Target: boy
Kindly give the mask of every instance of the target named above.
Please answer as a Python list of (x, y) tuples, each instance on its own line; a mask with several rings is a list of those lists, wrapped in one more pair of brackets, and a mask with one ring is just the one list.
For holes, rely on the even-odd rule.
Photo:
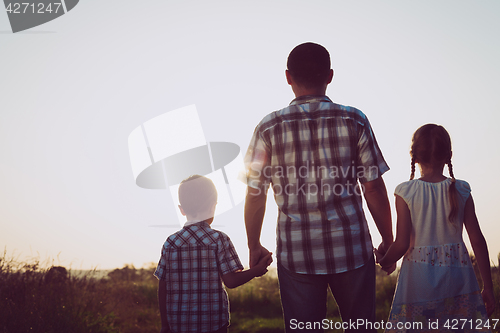
[(222, 281), (229, 288), (235, 288), (267, 272), (267, 267), (272, 261), (271, 254), (262, 258), (255, 267), (244, 271), (233, 245), (228, 236), (224, 233), (210, 228), (212, 222), (217, 201), (217, 191), (212, 181), (206, 177), (195, 175), (182, 181), (178, 190), (181, 213), (187, 217), (187, 222), (181, 230), (168, 237), (163, 246), (160, 261), (154, 274), (159, 280), (158, 295), (162, 326), (161, 333), (172, 332), (226, 332), (229, 324), (229, 303)]

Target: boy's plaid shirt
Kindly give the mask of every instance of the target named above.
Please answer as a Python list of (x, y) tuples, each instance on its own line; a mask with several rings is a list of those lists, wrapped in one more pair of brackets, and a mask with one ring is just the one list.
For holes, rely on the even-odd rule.
[(161, 257), (154, 275), (160, 280), (165, 281), (167, 292), (167, 317), (171, 330), (175, 332), (208, 332), (217, 330), (229, 322), (229, 307), (227, 294), (222, 284), (221, 275), (244, 269), (231, 241), (225, 233), (211, 229), (206, 222), (200, 222), (187, 226), (170, 236), (163, 245)]
[(306, 96), (295, 99), (287, 108), (268, 114), (256, 128), (245, 157), (248, 186), (265, 191), (272, 186), (278, 207), (277, 244), (277, 261), (292, 272), (312, 274), (330, 274), (348, 271), (362, 266), (372, 255), (372, 244), (366, 220), (362, 208), (362, 200), (358, 180), (362, 183), (376, 179), (389, 169), (379, 148), (367, 118), (362, 112), (354, 108), (335, 104), (327, 96)]

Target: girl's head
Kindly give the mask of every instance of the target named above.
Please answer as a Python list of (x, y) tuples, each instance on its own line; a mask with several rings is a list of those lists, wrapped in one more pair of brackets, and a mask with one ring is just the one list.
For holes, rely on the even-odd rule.
[(411, 180), (414, 176), (414, 163), (425, 164), (432, 166), (438, 166), (446, 164), (451, 165), (451, 155), (452, 157), (451, 140), (449, 134), (442, 126), (434, 124), (426, 124), (417, 129), (413, 136), (410, 154), (412, 158), (412, 171)]
[(452, 222), (456, 218), (458, 210), (458, 201), (457, 201), (455, 180), (452, 163), (451, 164), (452, 151), (451, 140), (449, 135), (445, 128), (439, 125), (433, 124), (426, 124), (417, 129), (413, 135), (410, 153), (411, 157), (411, 171), (410, 180), (414, 179), (415, 171), (415, 163), (424, 164), (435, 167), (442, 167), (447, 164), (452, 183), (450, 187), (450, 199), (452, 209), (449, 216), (449, 220)]

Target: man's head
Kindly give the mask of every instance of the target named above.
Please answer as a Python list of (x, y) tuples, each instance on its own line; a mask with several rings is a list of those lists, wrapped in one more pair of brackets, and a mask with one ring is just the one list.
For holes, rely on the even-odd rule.
[(198, 175), (194, 175), (189, 177), (181, 182), (178, 191), (180, 205), (179, 206), (182, 214), (187, 216), (190, 219), (194, 219), (202, 221), (213, 218), (218, 195), (214, 184), (209, 178)]
[(331, 69), (330, 57), (328, 52), (322, 45), (309, 42), (296, 46), (290, 53), (287, 62), (287, 79), (291, 85), (288, 75), (290, 76), (295, 85), (297, 85), (309, 90), (319, 90), (326, 89), (327, 84), (330, 83), (334, 72)]

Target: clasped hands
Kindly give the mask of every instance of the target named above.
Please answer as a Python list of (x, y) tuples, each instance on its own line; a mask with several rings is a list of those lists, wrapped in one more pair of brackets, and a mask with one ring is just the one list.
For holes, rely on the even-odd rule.
[[(258, 264), (260, 260), (263, 260), (266, 256), (267, 263), (266, 263), (268, 267), (273, 261), (271, 255), (270, 257), (271, 252), (269, 252), (266, 248), (259, 244), (259, 245), (252, 249), (250, 249), (250, 268), (251, 268)], [(375, 259), (377, 264), (380, 264), (380, 260), (384, 257), (389, 247), (382, 242), (378, 248), (374, 248)], [(396, 268), (396, 262), (391, 265), (387, 266), (381, 266), (382, 270), (386, 272), (389, 276)]]
[(386, 245), (383, 241), (379, 246), (378, 248), (374, 248), (374, 251), (376, 263), (380, 265), (382, 270), (386, 272), (387, 274), (388, 275), (392, 273), (396, 268), (396, 263), (395, 261), (392, 265), (386, 266), (381, 266), (380, 262), (386, 253), (390, 246), (391, 245)]
[[(250, 257), (250, 268), (251, 268), (257, 265), (261, 260), (265, 260), (266, 262), (266, 266), (269, 266), (272, 262), (273, 261), (272, 257), (272, 253), (266, 249), (266, 248), (259, 244), (255, 247), (249, 249)], [(267, 273), (267, 268), (262, 275), (259, 276), (261, 276)]]
[[(259, 245), (254, 248), (250, 249), (250, 268), (258, 264), (261, 259), (262, 261), (266, 257), (268, 267), (273, 261), (271, 255), (270, 257), (271, 252), (269, 252), (266, 248), (259, 244)], [(374, 248), (375, 259), (377, 264), (380, 264), (380, 260), (384, 257), (390, 245), (388, 247), (383, 241), (378, 248)], [(396, 268), (396, 262), (391, 265), (387, 266), (381, 266), (382, 270), (384, 270), (388, 275), (392, 273)]]

